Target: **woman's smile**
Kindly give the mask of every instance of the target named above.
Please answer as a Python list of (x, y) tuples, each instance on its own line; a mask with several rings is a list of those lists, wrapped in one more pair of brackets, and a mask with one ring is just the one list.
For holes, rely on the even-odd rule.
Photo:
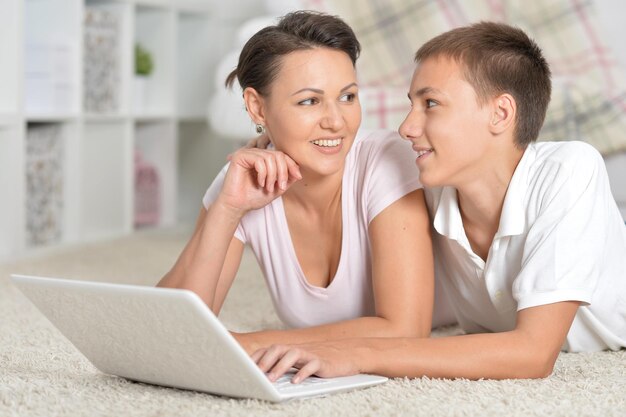
[(317, 139), (309, 142), (314, 146), (314, 148), (318, 151), (324, 154), (330, 155), (340, 153), (343, 147), (343, 137), (339, 137), (341, 138), (337, 138)]

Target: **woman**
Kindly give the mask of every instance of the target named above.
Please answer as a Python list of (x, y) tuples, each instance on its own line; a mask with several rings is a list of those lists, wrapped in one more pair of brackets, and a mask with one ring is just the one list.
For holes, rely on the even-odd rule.
[(425, 200), (407, 146), (393, 133), (356, 134), (362, 119), (354, 66), (361, 48), (351, 29), (339, 18), (312, 12), (294, 12), (283, 17), (277, 25), (262, 29), (249, 40), (242, 50), (237, 67), (226, 80), (228, 86), (237, 78), (242, 88), (245, 106), (259, 133), (265, 132), (274, 146), (273, 150), (243, 149), (236, 152), (206, 193), (194, 234), (174, 266), (160, 282), (160, 286), (190, 289), (197, 293), (217, 315), (237, 272), (245, 242), (250, 244), (261, 266), (278, 314), (292, 330), (259, 332), (234, 335), (248, 352), (273, 343), (300, 343), (354, 337), (428, 336), (431, 328), (434, 288), (432, 250)]

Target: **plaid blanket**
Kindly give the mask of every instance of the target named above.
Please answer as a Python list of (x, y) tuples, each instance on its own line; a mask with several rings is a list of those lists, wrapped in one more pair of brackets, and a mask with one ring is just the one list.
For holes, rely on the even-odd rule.
[(397, 128), (409, 109), (406, 93), (414, 67), (413, 56), (419, 45), (436, 35), (452, 28), (483, 20), (503, 21), (520, 27), (536, 40), (542, 48), (553, 72), (553, 95), (541, 136), (541, 140), (583, 140), (592, 144), (605, 155), (626, 149), (626, 83), (623, 78), (625, 73), (603, 41), (601, 30), (592, 0), (357, 0), (300, 0), (302, 7), (339, 15), (352, 26), (364, 48), (358, 66), (362, 95), (364, 111), (364, 127)]

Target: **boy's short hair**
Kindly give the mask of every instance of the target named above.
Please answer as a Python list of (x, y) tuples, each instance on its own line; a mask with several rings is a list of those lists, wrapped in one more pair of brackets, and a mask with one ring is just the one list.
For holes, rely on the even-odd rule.
[(442, 34), (425, 43), (416, 53), (414, 62), (418, 63), (429, 58), (446, 57), (454, 59), (464, 68), (464, 77), (474, 88), (478, 97), (479, 103), (483, 104), (490, 98), (502, 93), (509, 93), (516, 99), (517, 109), (514, 134), (515, 145), (524, 150), (528, 144), (536, 140), (544, 121), (551, 94), (550, 70), (540, 48), (520, 29), (505, 24), (492, 22), (482, 22), (468, 26), (457, 28)]

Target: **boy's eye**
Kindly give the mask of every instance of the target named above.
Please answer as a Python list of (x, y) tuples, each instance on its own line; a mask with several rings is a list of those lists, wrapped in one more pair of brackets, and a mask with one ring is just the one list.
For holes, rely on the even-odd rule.
[(340, 101), (345, 102), (352, 102), (355, 100), (356, 96), (356, 94), (352, 93), (348, 93), (341, 96)]
[(315, 98), (310, 98), (308, 99), (303, 100), (297, 103), (300, 105), (312, 105), (317, 103), (319, 101)]
[(425, 100), (426, 108), (431, 108), (437, 105), (439, 103), (432, 99), (427, 99)]

